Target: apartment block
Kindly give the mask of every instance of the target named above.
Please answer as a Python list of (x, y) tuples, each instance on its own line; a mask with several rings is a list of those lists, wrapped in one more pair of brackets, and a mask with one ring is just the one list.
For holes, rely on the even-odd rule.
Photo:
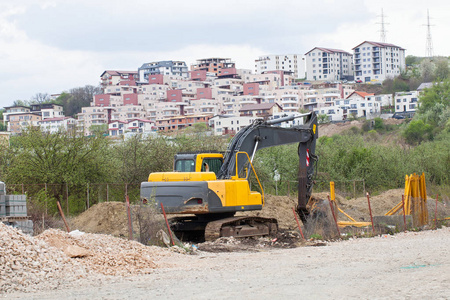
[(228, 134), (233, 135), (239, 131), (252, 123), (255, 118), (254, 117), (246, 116), (222, 115), (217, 115), (209, 120), (210, 127), (212, 127), (214, 131), (214, 135), (224, 135)]
[(355, 80), (365, 82), (381, 82), (388, 78), (393, 78), (399, 76), (404, 69), (405, 71), (405, 49), (392, 44), (376, 42), (366, 41), (353, 48), (354, 56)]
[(140, 133), (145, 134), (150, 133), (156, 130), (155, 123), (149, 120), (145, 119), (133, 119), (126, 122), (122, 121), (114, 121), (108, 124), (108, 130), (110, 136), (117, 136), (122, 135), (128, 133)]
[(101, 85), (104, 89), (106, 86), (110, 86), (119, 85), (120, 82), (128, 82), (132, 84), (138, 80), (139, 80), (138, 72), (136, 71), (123, 71), (111, 70), (107, 70), (102, 73), (100, 77), (101, 79)]
[(75, 119), (71, 117), (53, 117), (55, 118), (50, 118), (42, 119), (39, 123), (39, 125), (42, 131), (45, 132), (53, 134), (59, 132), (64, 132), (68, 131), (75, 130), (76, 126), (76, 119)]
[(271, 71), (279, 70), (291, 73), (294, 78), (305, 78), (306, 70), (305, 59), (302, 55), (298, 54), (287, 54), (285, 55), (272, 55), (262, 56), (255, 60), (255, 74), (262, 74)]
[(159, 75), (178, 76), (184, 79), (189, 78), (189, 71), (187, 66), (184, 61), (160, 61), (156, 62), (152, 62), (143, 64), (138, 70), (139, 76), (139, 81), (143, 83), (148, 83), (154, 75)]
[(352, 117), (358, 118), (363, 117), (370, 119), (374, 118), (380, 115), (381, 111), (381, 104), (374, 99), (368, 100), (364, 98), (356, 97), (355, 98), (341, 99), (335, 100), (333, 105), (316, 109), (315, 108), (316, 113), (321, 114), (326, 114), (330, 121), (342, 121)]
[(230, 60), (232, 59), (228, 58), (207, 58), (203, 59), (198, 59), (196, 64), (191, 65), (191, 71), (205, 71), (208, 73), (214, 74), (216, 76), (220, 76), (222, 73), (222, 69), (236, 68), (235, 67), (235, 63)]
[(61, 105), (51, 104), (34, 104), (30, 106), (17, 106), (5, 107), (5, 110), (3, 114), (3, 120), (4, 124), (7, 124), (7, 130), (13, 134), (20, 134), (23, 128), (30, 126), (34, 126), (39, 127), (39, 123), (41, 120), (64, 117), (63, 108)]
[(352, 54), (342, 50), (319, 47), (316, 47), (305, 54), (306, 68), (306, 79), (316, 81), (328, 81), (349, 80), (353, 80), (353, 65)]

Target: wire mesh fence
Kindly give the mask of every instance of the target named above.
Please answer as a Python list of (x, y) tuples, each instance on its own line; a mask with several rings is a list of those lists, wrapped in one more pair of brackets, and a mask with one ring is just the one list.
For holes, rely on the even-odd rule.
[[(128, 194), (131, 204), (139, 203), (140, 197), (140, 184), (114, 183), (91, 183), (79, 185), (67, 183), (61, 184), (52, 184), (44, 183), (42, 184), (6, 184), (6, 192), (9, 194), (26, 194), (28, 202), (35, 200), (44, 206), (45, 211), (56, 211), (56, 201), (59, 201), (65, 214), (70, 215), (76, 215), (88, 209), (97, 203), (113, 201), (123, 202)], [(261, 182), (265, 194), (285, 196), (297, 197), (298, 193), (297, 181), (270, 181), (266, 180)], [(350, 180), (346, 181), (335, 181), (335, 189), (337, 193), (348, 199), (365, 196), (365, 187), (364, 180)], [(313, 189), (315, 193), (329, 191), (329, 181), (316, 181)], [(258, 183), (254, 179), (251, 183), (252, 190), (260, 190)]]

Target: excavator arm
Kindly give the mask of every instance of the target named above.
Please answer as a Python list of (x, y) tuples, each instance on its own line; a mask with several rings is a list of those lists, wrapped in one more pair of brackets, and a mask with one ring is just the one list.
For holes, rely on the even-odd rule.
[[(298, 199), (297, 212), (304, 223), (309, 213), (306, 206), (312, 192), (313, 183), (314, 167), (317, 160), (315, 153), (316, 140), (318, 136), (317, 123), (317, 118), (316, 113), (312, 112), (298, 116), (293, 116), (267, 121), (257, 120), (252, 124), (237, 133), (230, 143), (225, 155), (223, 164), (217, 176), (218, 179), (229, 179), (236, 174), (240, 174), (248, 165), (247, 160), (238, 160), (236, 165), (236, 153), (241, 152), (247, 152), (253, 161), (256, 151), (264, 148), (294, 143), (298, 143), (299, 166), (298, 169)], [(278, 124), (293, 120), (302, 116), (304, 119), (303, 125), (299, 125), (287, 128), (279, 127)]]

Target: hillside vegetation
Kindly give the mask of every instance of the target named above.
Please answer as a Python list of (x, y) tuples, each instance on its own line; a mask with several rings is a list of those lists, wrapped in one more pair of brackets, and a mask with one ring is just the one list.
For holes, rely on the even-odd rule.
[[(61, 188), (42, 195), (37, 199), (61, 199), (65, 193), (64, 184), (81, 187), (79, 197), (71, 196), (72, 205), (80, 210), (84, 209), (85, 188), (87, 184), (114, 183), (134, 184), (138, 190), (139, 183), (146, 180), (150, 172), (172, 171), (173, 157), (176, 152), (215, 150), (224, 151), (229, 141), (229, 137), (206, 135), (201, 126), (172, 136), (144, 137), (138, 135), (125, 140), (111, 140), (100, 134), (90, 137), (79, 136), (67, 133), (47, 134), (35, 128), (29, 128), (20, 136), (11, 137), (10, 146), (3, 144), (0, 153), (0, 178), (8, 184), (59, 184)], [(446, 80), (427, 89), (420, 97), (420, 108), (412, 120), (407, 120), (401, 124), (392, 124), (381, 119), (363, 121), (338, 134), (320, 137), (317, 143), (316, 153), (319, 157), (317, 180), (322, 181), (364, 180), (366, 190), (381, 191), (387, 189), (402, 187), (405, 174), (425, 172), (429, 185), (448, 194), (450, 179), (450, 82)], [(296, 181), (298, 160), (296, 144), (264, 149), (258, 152), (255, 161), (255, 167), (260, 178), (267, 186), (274, 185), (281, 192), (286, 191), (286, 183)], [(76, 188), (71, 188), (72, 192), (76, 192)], [(54, 205), (49, 209), (56, 209)]]

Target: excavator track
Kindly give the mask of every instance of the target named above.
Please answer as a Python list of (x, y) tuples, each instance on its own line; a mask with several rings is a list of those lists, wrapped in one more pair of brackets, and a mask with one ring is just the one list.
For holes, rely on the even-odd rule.
[(209, 222), (206, 226), (205, 231), (205, 241), (213, 241), (221, 237), (244, 237), (268, 235), (275, 234), (278, 230), (278, 224), (276, 219), (270, 218), (253, 217), (245, 216), (239, 217), (232, 217)]

